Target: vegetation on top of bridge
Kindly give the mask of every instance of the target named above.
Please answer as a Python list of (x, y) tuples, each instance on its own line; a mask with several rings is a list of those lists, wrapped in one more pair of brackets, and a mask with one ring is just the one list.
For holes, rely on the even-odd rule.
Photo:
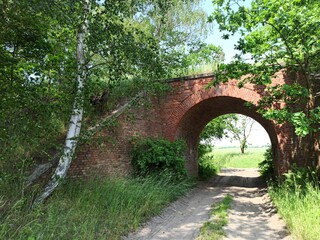
[(172, 82), (187, 81), (198, 80), (202, 78), (214, 78), (215, 74), (213, 72), (211, 73), (207, 73), (197, 74), (185, 76), (178, 77), (166, 79), (165, 82), (170, 82), (168, 83)]

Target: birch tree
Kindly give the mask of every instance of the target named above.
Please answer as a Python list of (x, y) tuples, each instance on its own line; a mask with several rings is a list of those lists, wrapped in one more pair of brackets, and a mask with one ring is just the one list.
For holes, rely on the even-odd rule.
[[(179, 70), (184, 52), (184, 41), (193, 44), (204, 34), (205, 30), (201, 23), (205, 22), (205, 17), (197, 5), (201, 1), (170, 1), (148, 0), (129, 1), (61, 0), (44, 1), (38, 0), (2, 0), (0, 5), (0, 120), (0, 184), (5, 181), (8, 186), (19, 181), (23, 190), (26, 175), (33, 165), (50, 161), (51, 157), (61, 155), (57, 169), (42, 195), (34, 203), (40, 204), (65, 177), (73, 156), (81, 132), (89, 130), (83, 127), (83, 119), (90, 119), (93, 106), (89, 103), (92, 96), (123, 80), (135, 82), (135, 86), (142, 86), (139, 90), (158, 89), (159, 83), (154, 84), (153, 80), (162, 79)], [(194, 9), (201, 20), (187, 18), (186, 12)], [(154, 33), (155, 28), (161, 25), (161, 36)], [(188, 34), (184, 33), (188, 28), (192, 29)], [(64, 145), (62, 136), (66, 136)], [(167, 23), (171, 27), (164, 27)]]
[[(162, 39), (156, 37), (150, 38), (150, 32), (145, 30), (141, 30), (142, 26), (137, 24), (140, 8), (140, 4), (145, 7), (149, 4), (161, 4), (156, 1), (138, 1), (135, 6), (130, 1), (121, 3), (117, 0), (109, 1), (105, 1), (101, 3), (90, 0), (82, 0), (79, 8), (80, 22), (76, 30), (77, 32), (76, 62), (77, 66), (76, 77), (77, 89), (73, 106), (72, 114), (69, 125), (64, 150), (51, 180), (46, 186), (43, 192), (35, 201), (34, 206), (38, 205), (46, 199), (66, 176), (74, 155), (80, 132), (84, 109), (84, 93), (85, 83), (90, 82), (90, 78), (102, 76), (100, 68), (106, 70), (102, 73), (111, 81), (118, 81), (129, 76), (138, 76), (147, 78), (156, 79), (165, 73), (165, 65), (170, 63), (165, 63), (159, 56), (157, 49), (160, 49)], [(166, 14), (167, 9), (165, 7), (158, 15)], [(164, 34), (171, 34), (171, 31), (166, 30)], [(170, 5), (175, 3), (168, 3), (168, 9), (171, 9)], [(180, 6), (183, 1), (178, 1)], [(159, 52), (162, 57), (164, 52)]]
[(76, 97), (75, 98), (66, 138), (65, 143), (64, 150), (57, 167), (52, 177), (52, 178), (46, 186), (42, 194), (38, 197), (36, 199), (34, 203), (35, 206), (43, 202), (54, 190), (58, 186), (60, 181), (64, 179), (70, 166), (71, 162), (74, 157), (75, 151), (77, 145), (78, 139), (80, 133), (83, 116), (83, 104), (84, 86), (87, 75), (86, 57), (86, 45), (85, 40), (88, 35), (89, 20), (89, 16), (91, 9), (91, 5), (90, 0), (84, 0), (83, 3), (82, 20), (81, 20), (77, 34), (77, 49), (76, 53), (77, 65), (77, 75), (76, 79), (77, 87)]

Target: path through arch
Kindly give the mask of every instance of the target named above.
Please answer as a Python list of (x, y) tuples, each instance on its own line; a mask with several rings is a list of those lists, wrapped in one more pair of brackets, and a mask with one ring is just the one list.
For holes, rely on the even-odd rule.
[(123, 240), (195, 240), (199, 234), (200, 228), (205, 222), (209, 220), (209, 213), (212, 205), (222, 200), (227, 194), (231, 195), (233, 199), (231, 209), (229, 213), (229, 224), (225, 227), (226, 235), (226, 239), (239, 240), (268, 240), (273, 239), (282, 240), (290, 240), (285, 224), (276, 213), (266, 193), (265, 187), (258, 177), (257, 172), (252, 170), (244, 170), (230, 169), (207, 182), (200, 184), (185, 196), (169, 205), (161, 214), (153, 218), (137, 231), (123, 238)]

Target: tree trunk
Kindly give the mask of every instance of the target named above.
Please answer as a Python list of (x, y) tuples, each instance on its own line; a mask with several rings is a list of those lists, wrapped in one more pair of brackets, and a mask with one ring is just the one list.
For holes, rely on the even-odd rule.
[(68, 170), (74, 157), (75, 150), (77, 145), (78, 139), (80, 133), (83, 114), (83, 92), (84, 82), (87, 76), (86, 68), (85, 53), (85, 38), (88, 32), (88, 18), (90, 6), (90, 0), (86, 0), (83, 2), (84, 18), (82, 22), (79, 27), (77, 35), (77, 53), (76, 51), (77, 59), (77, 91), (73, 105), (73, 109), (67, 134), (66, 138), (65, 143), (64, 151), (60, 159), (57, 167), (51, 179), (44, 189), (41, 195), (37, 197), (32, 206), (36, 206), (42, 203), (54, 190), (61, 182), (66, 176)]
[(244, 145), (241, 144), (240, 147), (241, 153), (244, 154), (244, 149), (245, 149)]
[(242, 154), (246, 153), (245, 152), (246, 144), (246, 142), (247, 144), (246, 139), (242, 139), (240, 142), (240, 149)]

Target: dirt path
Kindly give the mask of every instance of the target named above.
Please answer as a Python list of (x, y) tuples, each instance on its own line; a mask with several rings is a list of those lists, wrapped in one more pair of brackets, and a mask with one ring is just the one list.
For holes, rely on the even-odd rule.
[(226, 194), (231, 194), (233, 198), (232, 206), (229, 213), (229, 223), (225, 229), (227, 235), (226, 239), (264, 240), (291, 239), (288, 235), (285, 229), (285, 225), (275, 212), (267, 195), (265, 186), (258, 173), (256, 169), (224, 169), (219, 175), (207, 182), (199, 185), (188, 194), (170, 205), (164, 210), (162, 214), (153, 218), (141, 228), (138, 232), (130, 234), (125, 240), (134, 240), (138, 239), (145, 240), (192, 240), (197, 238), (200, 228), (204, 222), (208, 221), (210, 208), (213, 203), (222, 200)]

